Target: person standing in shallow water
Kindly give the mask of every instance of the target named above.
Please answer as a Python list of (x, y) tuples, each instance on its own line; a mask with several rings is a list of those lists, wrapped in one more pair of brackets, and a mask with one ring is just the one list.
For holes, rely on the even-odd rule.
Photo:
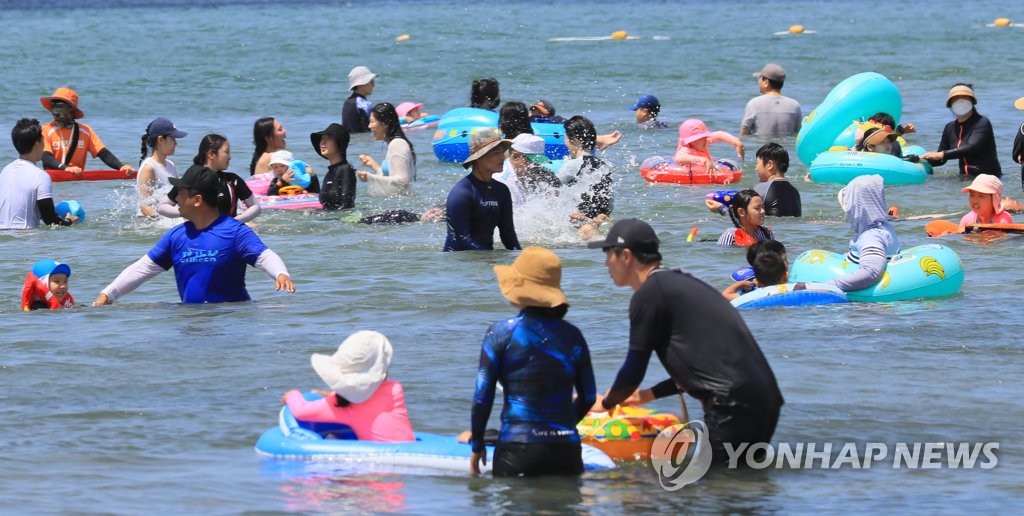
[(978, 113), (976, 108), (977, 100), (972, 85), (964, 83), (957, 83), (949, 91), (946, 104), (956, 118), (945, 126), (937, 151), (922, 154), (920, 158), (928, 161), (934, 166), (941, 166), (951, 159), (958, 159), (960, 178), (969, 179), (983, 173), (998, 177), (1002, 175), (1001, 168), (998, 158), (995, 139), (991, 121)]
[(544, 247), (531, 246), (524, 249), (511, 266), (497, 265), (494, 269), (502, 295), (519, 311), (518, 315), (495, 322), (489, 327), (482, 342), (471, 419), (471, 472), (479, 475), (481, 462), (486, 465), (484, 434), (493, 404), (497, 382), (501, 382), (504, 395), (501, 430), (493, 455), (493, 473), (495, 477), (552, 475), (580, 475), (583, 471), (580, 437), (575, 426), (586, 414), (596, 397), (595, 383), (588, 346), (580, 330), (564, 320), (569, 307), (567, 299), (560, 287), (562, 269), (559, 257)]
[[(599, 397), (592, 410), (605, 412), (620, 404), (636, 405), (685, 392), (701, 402), (713, 459), (719, 463), (727, 460), (726, 443), (736, 449), (742, 444), (768, 443), (771, 439), (784, 401), (771, 368), (742, 317), (717, 290), (680, 269), (661, 269), (660, 241), (651, 226), (637, 219), (626, 219), (615, 223), (604, 240), (589, 243), (588, 247), (602, 249), (606, 256), (605, 265), (615, 286), (628, 286), (634, 290), (629, 309), (629, 350), (612, 386), (604, 397)], [(637, 390), (655, 353), (671, 377), (649, 389)]]
[(463, 163), (463, 168), (472, 168), (471, 172), (454, 185), (449, 193), (446, 204), (447, 235), (443, 251), (493, 250), (493, 234), (496, 227), (505, 249), (521, 249), (514, 226), (512, 200), (508, 187), (502, 183), (493, 179), (493, 175), (501, 171), (506, 153), (512, 142), (500, 138), (496, 129), (484, 129), (472, 134), (469, 144), (470, 155)]

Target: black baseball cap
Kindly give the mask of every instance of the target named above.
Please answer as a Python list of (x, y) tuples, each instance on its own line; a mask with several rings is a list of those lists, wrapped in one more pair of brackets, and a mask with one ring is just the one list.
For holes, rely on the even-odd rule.
[(173, 177), (169, 178), (169, 182), (176, 188), (183, 188), (201, 194), (212, 194), (216, 197), (220, 184), (220, 180), (216, 172), (204, 166), (198, 165), (193, 165), (179, 178)]
[(587, 243), (588, 248), (626, 248), (639, 252), (654, 253), (659, 251), (659, 239), (651, 226), (640, 219), (633, 218), (616, 221), (613, 225), (604, 240)]

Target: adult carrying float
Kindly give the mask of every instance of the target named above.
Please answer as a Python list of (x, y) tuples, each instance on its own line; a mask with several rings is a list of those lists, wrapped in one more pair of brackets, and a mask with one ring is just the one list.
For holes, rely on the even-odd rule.
[(661, 431), (671, 426), (683, 424), (675, 414), (655, 411), (647, 408), (618, 406), (608, 413), (590, 413), (577, 424), (577, 430), (581, 437), (581, 442), (599, 449), (613, 459), (627, 461), (640, 461), (649, 459), (652, 444)]
[[(846, 184), (858, 176), (876, 174), (881, 176), (886, 185), (914, 184), (924, 183), (931, 170), (931, 166), (925, 161), (912, 162), (889, 154), (845, 150), (847, 151), (829, 151), (818, 154), (809, 167), (810, 178), (813, 182)], [(916, 146), (909, 146), (904, 149), (904, 155), (919, 155), (925, 152), (923, 148)]]
[(671, 157), (654, 156), (643, 160), (640, 169), (640, 174), (647, 181), (651, 183), (694, 184), (728, 184), (737, 182), (742, 178), (743, 172), (741, 167), (733, 161), (726, 159), (715, 159), (716, 168), (710, 173), (703, 166), (681, 165), (677, 164)]
[(887, 78), (875, 72), (863, 72), (847, 78), (834, 87), (821, 103), (804, 119), (796, 140), (796, 150), (801, 161), (809, 166), (818, 155), (829, 150), (837, 139), (850, 125), (853, 121), (865, 119), (879, 112), (890, 114), (898, 123), (902, 110), (902, 101), (900, 93), (895, 84)]
[[(498, 114), (492, 111), (476, 108), (456, 108), (443, 115), (438, 123), (432, 142), (435, 155), (441, 162), (462, 163), (469, 155), (469, 140), (472, 134), (480, 130), (490, 128), (495, 130), (498, 126)], [(564, 125), (555, 123), (530, 123), (535, 135), (545, 139), (545, 155), (551, 159), (563, 159), (568, 153), (564, 138)]]
[(116, 180), (135, 179), (137, 176), (137, 171), (133, 170), (127, 172), (119, 170), (108, 169), (84, 170), (79, 175), (66, 170), (52, 169), (47, 169), (46, 172), (50, 177), (53, 182), (78, 181)]
[[(886, 302), (909, 299), (950, 296), (960, 291), (964, 277), (962, 263), (958, 255), (950, 248), (936, 244), (927, 244), (910, 248), (891, 257), (880, 281), (870, 288), (845, 294), (850, 301), (875, 302)], [(823, 250), (809, 250), (798, 256), (791, 267), (789, 281), (793, 283), (803, 282), (814, 283), (823, 283), (858, 270), (859, 265), (847, 260), (844, 255)]]
[[(281, 459), (346, 462), (367, 465), (368, 470), (375, 466), (395, 466), (467, 472), (472, 451), (470, 444), (458, 442), (455, 436), (444, 436), (420, 432), (415, 434), (416, 440), (409, 442), (378, 442), (357, 440), (350, 438), (330, 439), (323, 436), (333, 434), (340, 437), (352, 437), (351, 431), (342, 425), (309, 424), (297, 420), (286, 405), (280, 410), (278, 425), (263, 432), (256, 444), (255, 449), (261, 455)], [(591, 446), (584, 445), (582, 454), (585, 470), (599, 470), (616, 468), (614, 461), (603, 452)], [(486, 446), (487, 464), (480, 471), (489, 471), (492, 465), (493, 446)]]

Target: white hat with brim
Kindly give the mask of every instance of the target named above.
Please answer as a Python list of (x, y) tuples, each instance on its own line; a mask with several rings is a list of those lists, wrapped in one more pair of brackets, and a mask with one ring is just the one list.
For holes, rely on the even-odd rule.
[(386, 379), (393, 351), (391, 343), (383, 334), (375, 331), (363, 330), (354, 333), (344, 340), (333, 355), (312, 354), (311, 363), (315, 371), (334, 392), (353, 403), (361, 403), (370, 398), (377, 389)]
[(272, 153), (268, 165), (281, 164), (286, 166), (290, 166), (294, 160), (293, 155), (290, 151), (284, 150), (279, 150)]
[(367, 66), (357, 66), (350, 71), (348, 75), (349, 87), (349, 91), (359, 86), (367, 84), (374, 80), (376, 76)]
[(980, 193), (992, 195), (993, 213), (998, 214), (1003, 211), (1001, 203), (1001, 197), (1003, 190), (1003, 184), (999, 178), (990, 174), (979, 174), (974, 179), (970, 185), (962, 189), (963, 194), (973, 190)]
[(502, 146), (505, 151), (512, 145), (512, 140), (502, 139), (496, 129), (490, 128), (477, 131), (471, 135), (469, 143), (469, 156), (464, 160), (462, 164), (464, 168), (470, 168), (473, 162), (485, 155), (497, 146)]

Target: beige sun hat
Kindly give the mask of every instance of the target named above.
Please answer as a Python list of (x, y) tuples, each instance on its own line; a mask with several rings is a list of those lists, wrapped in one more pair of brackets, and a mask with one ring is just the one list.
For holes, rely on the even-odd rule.
[(510, 301), (520, 306), (553, 308), (569, 302), (560, 287), (562, 269), (559, 257), (548, 249), (538, 246), (529, 246), (521, 252), (511, 266), (497, 265), (494, 268), (502, 294)]
[(463, 168), (471, 168), (472, 162), (483, 156), (497, 146), (503, 146), (506, 151), (512, 144), (511, 140), (502, 139), (496, 128), (486, 128), (478, 131), (472, 134), (469, 141), (469, 155), (463, 162)]
[(378, 332), (369, 330), (362, 330), (354, 333), (344, 340), (333, 355), (313, 354), (310, 362), (317, 373), (332, 390), (350, 402), (359, 403), (366, 401), (386, 379), (393, 351), (392, 345), (384, 335)]

